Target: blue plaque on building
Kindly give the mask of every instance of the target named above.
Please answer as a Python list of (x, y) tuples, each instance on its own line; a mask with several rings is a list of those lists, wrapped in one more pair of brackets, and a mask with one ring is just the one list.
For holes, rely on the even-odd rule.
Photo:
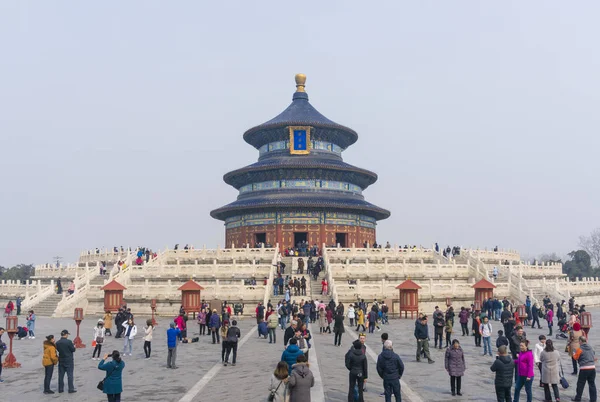
[(311, 142), (310, 137), (310, 127), (306, 126), (289, 126), (290, 136), (290, 154), (310, 154), (310, 146)]

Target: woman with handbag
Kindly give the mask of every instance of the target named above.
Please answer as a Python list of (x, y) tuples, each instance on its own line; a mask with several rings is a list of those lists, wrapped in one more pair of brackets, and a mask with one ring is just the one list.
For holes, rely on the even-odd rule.
[(146, 358), (150, 358), (151, 352), (151, 344), (153, 337), (154, 326), (153, 325), (152, 319), (148, 319), (146, 322), (146, 327), (144, 327), (145, 336), (143, 337), (144, 341), (144, 350)]
[(289, 397), (288, 392), (287, 385), (289, 374), (289, 369), (288, 364), (284, 361), (280, 361), (271, 377), (269, 388), (269, 392), (268, 401), (285, 402), (289, 401)]
[(45, 340), (43, 344), (43, 354), (42, 363), (44, 367), (45, 371), (44, 384), (44, 394), (54, 394), (54, 391), (50, 390), (50, 385), (54, 369), (54, 367), (58, 362), (58, 357), (54, 337), (53, 335), (48, 335)]
[[(111, 355), (106, 354), (103, 359), (99, 362), (98, 369), (107, 372), (105, 377), (98, 385), (98, 389), (101, 389), (107, 396), (109, 402), (121, 402), (121, 394), (123, 389), (122, 382), (122, 374), (125, 364), (122, 360), (119, 351), (114, 350)], [(105, 363), (105, 361), (110, 356), (113, 360)]]
[(546, 342), (546, 347), (539, 357), (542, 364), (542, 382), (544, 386), (545, 401), (551, 401), (550, 386), (552, 387), (556, 401), (560, 401), (558, 386), (561, 375), (560, 353), (554, 349), (552, 340), (548, 339)]
[(94, 333), (93, 338), (95, 343), (95, 347), (93, 353), (92, 360), (100, 360), (101, 349), (102, 347), (106, 332), (106, 330), (104, 327), (104, 321), (100, 318), (97, 323), (96, 327), (94, 327)]

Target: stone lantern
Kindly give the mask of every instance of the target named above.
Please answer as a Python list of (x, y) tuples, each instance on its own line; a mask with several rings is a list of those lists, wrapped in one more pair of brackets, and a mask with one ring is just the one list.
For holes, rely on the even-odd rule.
[(580, 319), (581, 327), (583, 331), (585, 334), (586, 338), (588, 338), (588, 333), (592, 326), (592, 316), (590, 312), (584, 312), (580, 314)]
[(75, 348), (83, 348), (87, 347), (83, 343), (79, 335), (81, 321), (84, 319), (83, 308), (75, 308), (74, 313), (74, 319), (76, 323), (77, 327), (77, 332), (76, 337), (73, 341)]

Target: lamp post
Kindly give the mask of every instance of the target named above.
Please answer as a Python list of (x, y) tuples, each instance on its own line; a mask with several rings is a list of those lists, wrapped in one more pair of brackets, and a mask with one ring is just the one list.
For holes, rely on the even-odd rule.
[(152, 319), (152, 325), (155, 326), (156, 326), (155, 314), (156, 308), (156, 303), (157, 305), (156, 299), (152, 299), (151, 301)]
[(83, 348), (87, 347), (83, 343), (79, 335), (80, 325), (80, 324), (83, 319), (83, 309), (81, 308), (75, 308), (74, 315), (74, 319), (76, 323), (77, 327), (77, 333), (76, 337), (73, 342), (74, 346), (77, 348)]
[(584, 312), (580, 314), (581, 327), (582, 329), (585, 334), (586, 338), (588, 338), (588, 334), (592, 326), (592, 316), (590, 312)]
[(6, 320), (6, 330), (8, 333), (10, 341), (9, 353), (5, 359), (4, 363), (1, 365), (5, 368), (17, 368), (21, 367), (21, 364), (17, 362), (15, 357), (12, 351), (13, 345), (13, 338), (17, 332), (18, 320), (18, 316), (8, 316)]

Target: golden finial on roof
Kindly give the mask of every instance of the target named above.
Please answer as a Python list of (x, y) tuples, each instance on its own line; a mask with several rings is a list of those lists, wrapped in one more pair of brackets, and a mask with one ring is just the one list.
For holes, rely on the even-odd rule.
[(297, 89), (296, 92), (305, 92), (305, 88), (306, 76), (305, 74), (300, 73), (295, 75), (295, 80)]

